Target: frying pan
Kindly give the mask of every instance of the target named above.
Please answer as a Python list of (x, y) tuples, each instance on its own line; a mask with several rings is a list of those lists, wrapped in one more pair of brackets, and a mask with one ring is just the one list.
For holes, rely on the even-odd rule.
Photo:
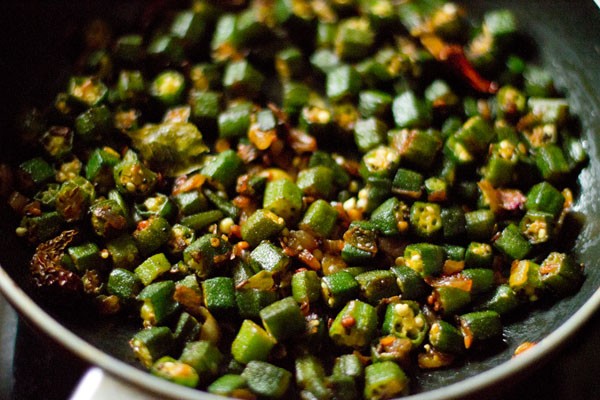
[[(577, 329), (600, 307), (600, 201), (600, 138), (595, 134), (600, 126), (600, 11), (592, 0), (541, 0), (535, 1), (501, 0), (495, 1), (471, 0), (464, 2), (472, 16), (478, 17), (489, 8), (507, 7), (514, 11), (520, 21), (522, 30), (536, 42), (538, 59), (553, 75), (558, 86), (566, 93), (574, 114), (580, 117), (582, 134), (586, 141), (590, 162), (578, 178), (581, 189), (575, 208), (579, 223), (570, 223), (568, 227), (572, 232), (575, 256), (586, 265), (586, 280), (578, 293), (553, 305), (541, 305), (530, 312), (515, 316), (505, 327), (505, 346), (466, 362), (458, 367), (417, 376), (413, 395), (407, 399), (446, 399), (470, 396), (510, 380), (514, 381), (545, 360), (570, 338), (577, 334)], [(74, 54), (72, 43), (68, 38), (90, 17), (99, 16), (112, 22), (117, 31), (127, 32), (136, 28), (143, 15), (144, 1), (93, 0), (89, 1), (43, 0), (13, 1), (3, 0), (0, 6), (0, 26), (2, 30), (0, 69), (2, 96), (7, 102), (0, 110), (1, 161), (10, 162), (20, 158), (11, 126), (15, 113), (24, 105), (46, 104), (52, 94), (64, 87), (68, 74), (69, 57)], [(16, 222), (4, 205), (0, 212), (0, 290), (25, 320), (56, 342), (84, 360), (100, 368), (115, 380), (108, 380), (110, 397), (149, 398), (208, 399), (217, 397), (175, 385), (156, 378), (141, 370), (128, 348), (127, 341), (138, 328), (135, 321), (122, 318), (100, 320), (76, 309), (45, 303), (28, 281), (29, 252), (13, 233)], [(539, 342), (532, 349), (513, 359), (512, 355), (516, 346), (525, 341)], [(103, 374), (97, 371), (88, 379), (93, 380)], [(126, 383), (129, 389), (119, 387), (117, 381)], [(134, 390), (127, 395), (122, 390)]]

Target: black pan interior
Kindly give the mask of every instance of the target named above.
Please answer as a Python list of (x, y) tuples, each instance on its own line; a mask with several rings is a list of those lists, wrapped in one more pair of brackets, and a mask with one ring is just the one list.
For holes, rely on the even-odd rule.
[[(559, 86), (567, 95), (574, 113), (580, 117), (582, 134), (586, 138), (590, 162), (580, 177), (581, 192), (575, 208), (583, 223), (572, 222), (572, 230), (581, 234), (574, 243), (577, 257), (586, 264), (586, 280), (579, 293), (552, 306), (541, 305), (529, 313), (517, 316), (506, 327), (505, 345), (456, 368), (419, 375), (415, 390), (420, 391), (435, 389), (480, 373), (510, 359), (516, 346), (525, 341), (539, 341), (566, 321), (600, 287), (600, 214), (599, 210), (600, 142), (596, 134), (600, 126), (600, 12), (593, 1), (555, 0), (532, 1), (504, 0), (495, 1), (471, 0), (464, 2), (473, 16), (481, 15), (482, 11), (494, 7), (508, 7), (516, 12), (522, 29), (537, 42), (537, 57), (553, 74)], [(136, 30), (143, 16), (143, 1), (84, 1), (43, 0), (13, 1), (3, 0), (0, 6), (0, 29), (2, 33), (0, 65), (1, 89), (5, 104), (0, 110), (1, 160), (5, 162), (21, 157), (27, 149), (16, 151), (12, 126), (15, 113), (24, 105), (43, 105), (50, 99), (49, 95), (62, 89), (68, 77), (68, 66), (72, 61), (77, 48), (76, 35), (83, 24), (93, 16), (100, 16), (112, 22), (118, 31)], [(94, 346), (132, 365), (137, 365), (127, 345), (127, 339), (138, 329), (136, 321), (119, 319), (98, 320), (83, 312), (65, 311), (41, 300), (27, 280), (28, 251), (13, 234), (16, 222), (3, 207), (0, 225), (0, 263), (13, 279), (58, 321)]]

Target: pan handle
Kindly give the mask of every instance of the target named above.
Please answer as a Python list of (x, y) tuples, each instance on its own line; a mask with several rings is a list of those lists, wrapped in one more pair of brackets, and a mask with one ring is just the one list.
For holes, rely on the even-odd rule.
[(108, 374), (101, 369), (96, 367), (92, 367), (86, 372), (71, 396), (69, 400), (112, 400), (117, 399), (140, 400), (158, 400), (160, 399), (149, 393), (124, 382)]

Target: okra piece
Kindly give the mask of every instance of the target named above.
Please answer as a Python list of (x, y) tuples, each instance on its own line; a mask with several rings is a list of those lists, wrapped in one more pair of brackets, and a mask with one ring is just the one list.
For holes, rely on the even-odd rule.
[(527, 195), (527, 199), (525, 203), (525, 206), (528, 211), (539, 211), (546, 212), (552, 215), (556, 218), (560, 213), (562, 211), (565, 200), (563, 194), (548, 182), (540, 182), (531, 188)]
[(403, 163), (405, 162), (421, 170), (425, 171), (429, 170), (435, 161), (439, 152), (442, 147), (442, 141), (439, 132), (432, 130), (405, 129), (399, 130), (390, 130), (388, 133), (388, 140), (391, 146), (398, 150)]
[(510, 224), (502, 231), (494, 243), (495, 248), (496, 248), (509, 257), (513, 259), (522, 259), (528, 255), (532, 247), (528, 240), (522, 235), (518, 227), (514, 224)]
[(106, 106), (102, 105), (103, 106), (89, 108), (81, 114), (75, 119), (75, 131), (78, 136), (87, 141), (100, 139), (102, 135), (110, 131), (112, 125), (111, 112)]
[(336, 358), (333, 368), (333, 375), (343, 376), (347, 376), (356, 379), (360, 378), (364, 372), (364, 366), (357, 354), (353, 353), (349, 354), (344, 354)]
[(162, 325), (172, 318), (179, 309), (179, 304), (174, 300), (173, 295), (175, 291), (175, 285), (172, 280), (158, 282), (152, 283), (147, 286), (138, 294), (137, 299), (144, 302), (140, 310), (140, 316), (142, 317), (145, 326), (151, 326)]
[(400, 155), (394, 148), (382, 145), (374, 148), (369, 151), (362, 157), (359, 172), (362, 177), (366, 179), (371, 177), (380, 178), (392, 178), (400, 163)]
[(214, 277), (203, 281), (202, 284), (203, 299), (205, 307), (212, 313), (218, 315), (229, 315), (234, 314), (237, 308), (233, 279), (229, 277)]
[(217, 346), (209, 341), (203, 340), (197, 341), (188, 342), (183, 349), (179, 361), (192, 367), (198, 374), (200, 384), (206, 384), (218, 374), (220, 366), (224, 358)]
[(240, 209), (231, 202), (229, 201), (223, 196), (208, 189), (204, 189), (203, 193), (204, 193), (207, 199), (219, 210), (226, 216), (233, 219), (237, 219), (240, 213)]
[(339, 103), (343, 100), (347, 100), (352, 98), (358, 94), (361, 86), (361, 82), (359, 74), (352, 66), (343, 64), (333, 68), (327, 73), (325, 86), (327, 96), (331, 101)]
[(192, 229), (197, 231), (209, 226), (221, 220), (225, 215), (219, 210), (210, 210), (186, 216), (181, 219), (181, 224)]
[(465, 268), (491, 268), (493, 259), (493, 250), (491, 245), (487, 243), (471, 242), (468, 246), (466, 250), (464, 259), (465, 261)]
[(370, 221), (377, 230), (380, 233), (385, 236), (393, 236), (406, 233), (409, 227), (407, 219), (407, 215), (409, 211), (408, 206), (395, 197), (391, 197), (383, 203), (372, 212), (371, 215)]
[(376, 117), (377, 118), (386, 118), (390, 112), (393, 98), (386, 92), (374, 90), (367, 90), (359, 92), (359, 97), (358, 106), (360, 114), (364, 118)]
[(444, 144), (443, 150), (443, 154), (451, 161), (455, 164), (459, 166), (468, 166), (472, 164), (475, 159), (475, 155), (471, 153), (465, 145), (460, 141), (456, 137), (454, 133), (452, 136), (448, 137)]
[(251, 320), (246, 319), (242, 323), (240, 328), (236, 336), (231, 345), (231, 354), (235, 360), (243, 364), (247, 364), (253, 361), (266, 361), (270, 352), (277, 342), (275, 338), (268, 333), (261, 327)]
[(199, 384), (199, 374), (192, 366), (177, 360), (169, 356), (164, 356), (159, 359), (151, 366), (150, 371), (151, 374), (180, 385), (194, 388)]
[(119, 59), (125, 62), (134, 64), (138, 62), (143, 55), (143, 39), (142, 35), (136, 34), (128, 34), (120, 37), (116, 40), (115, 47), (113, 54)]
[(244, 225), (242, 225), (241, 232), (243, 240), (247, 241), (252, 246), (258, 245), (262, 240), (266, 240), (279, 233), (285, 226), (285, 220), (267, 209), (259, 209), (247, 219)]
[(464, 314), (459, 317), (461, 333), (463, 334), (465, 347), (467, 349), (471, 348), (473, 344), (483, 342), (487, 340), (498, 338), (502, 336), (502, 325), (500, 315), (494, 311), (489, 310), (487, 311), (480, 311)]
[(201, 13), (190, 10), (184, 10), (186, 11), (181, 11), (176, 14), (170, 27), (170, 33), (181, 39), (186, 47), (191, 47), (197, 44), (203, 39), (206, 28), (207, 19)]
[(531, 301), (536, 301), (543, 287), (540, 274), (540, 265), (530, 260), (514, 260), (511, 265), (509, 279), (508, 283), (511, 289), (515, 291), (519, 296)]
[(372, 270), (356, 275), (355, 278), (359, 285), (360, 291), (360, 296), (370, 304), (378, 304), (380, 300), (400, 294), (399, 293), (399, 288), (395, 283), (396, 279), (395, 275), (389, 270)]
[(282, 398), (288, 390), (293, 375), (288, 371), (284, 369), (263, 361), (250, 361), (242, 373), (242, 377), (246, 379), (248, 386), (253, 392), (262, 397), (271, 398)]
[(284, 341), (287, 339), (304, 332), (306, 324), (298, 303), (291, 297), (286, 297), (267, 306), (260, 311), (260, 316), (263, 325), (268, 333), (272, 336), (279, 342)]
[(302, 305), (303, 304), (313, 303), (319, 300), (321, 296), (321, 280), (316, 271), (310, 270), (302, 270), (292, 274), (291, 284), (292, 296), (296, 302)]
[(325, 75), (332, 73), (335, 69), (343, 65), (339, 58), (333, 50), (324, 48), (316, 50), (310, 57), (309, 61), (312, 66), (315, 70), (320, 72)]
[(146, 86), (142, 73), (138, 70), (122, 70), (119, 74), (116, 87), (118, 99), (122, 102), (129, 104), (135, 104), (144, 98), (144, 94)]
[(221, 153), (220, 153), (211, 161), (203, 167), (200, 171), (201, 174), (206, 176), (212, 180), (221, 183), (226, 189), (231, 187), (235, 184), (237, 177), (243, 172), (243, 163), (240, 157), (232, 150), (227, 150)]
[(53, 211), (49, 212), (45, 212), (38, 216), (25, 216), (21, 219), (20, 224), (16, 231), (17, 235), (26, 236), (30, 243), (39, 243), (56, 237), (61, 231), (64, 220), (59, 214), (58, 212)]
[(268, 182), (267, 183), (264, 193), (263, 204), (264, 209), (269, 210), (278, 215), (288, 222), (296, 221), (299, 217), (302, 210), (302, 191), (295, 183), (285, 179), (280, 179)]
[(67, 92), (70, 100), (74, 103), (82, 107), (92, 107), (100, 105), (108, 96), (108, 88), (104, 83), (95, 77), (87, 76), (79, 76), (73, 77), (69, 80)]
[(398, 128), (420, 128), (428, 126), (431, 120), (431, 110), (424, 100), (418, 97), (413, 91), (407, 90), (394, 98), (392, 106), (392, 111), (395, 123)]
[(223, 374), (209, 385), (208, 384), (207, 390), (209, 393), (218, 395), (226, 397), (232, 397), (241, 393), (249, 392), (249, 389), (247, 387), (246, 379), (240, 375), (234, 374)]
[(266, 241), (264, 241), (255, 248), (249, 255), (249, 261), (256, 266), (259, 270), (264, 270), (273, 273), (283, 273), (286, 269), (290, 262), (290, 258), (284, 253), (282, 249)]
[(414, 301), (401, 301), (388, 304), (386, 310), (383, 322), (381, 329), (383, 334), (396, 336), (396, 337), (409, 339), (415, 348), (421, 345), (428, 331), (429, 327), (424, 315), (420, 309), (418, 303)]
[(375, 209), (391, 196), (392, 181), (387, 178), (382, 178), (374, 176), (371, 176), (366, 179), (366, 184), (364, 188), (360, 190), (358, 195), (359, 199), (359, 204), (364, 202), (364, 211), (368, 213), (372, 212)]
[(295, 359), (295, 380), (297, 385), (303, 392), (307, 392), (316, 399), (324, 399), (331, 398), (333, 394), (326, 383), (324, 367), (317, 357), (310, 355), (303, 355)]
[(185, 77), (180, 72), (173, 70), (167, 70), (160, 73), (152, 82), (149, 89), (150, 91), (150, 95), (162, 105), (167, 107), (176, 105), (182, 103), (183, 95), (185, 91)]
[(333, 171), (327, 167), (323, 166), (317, 166), (300, 171), (295, 184), (303, 191), (304, 195), (316, 198), (322, 198), (327, 199), (331, 197), (335, 189)]
[(103, 192), (107, 191), (114, 186), (113, 169), (120, 159), (119, 154), (111, 150), (105, 149), (95, 149), (90, 156), (85, 168), (85, 175), (86, 179), (93, 183), (98, 191)]
[(150, 368), (155, 361), (169, 353), (173, 349), (175, 342), (172, 332), (168, 327), (161, 326), (144, 329), (135, 334), (129, 342), (129, 344), (135, 355), (146, 368)]
[(72, 246), (67, 249), (67, 253), (70, 257), (74, 265), (78, 271), (83, 272), (92, 269), (102, 269), (105, 260), (101, 257), (99, 248), (94, 242), (87, 242), (77, 246)]
[(235, 292), (238, 313), (241, 318), (258, 319), (260, 318), (260, 310), (278, 300), (278, 293), (269, 289), (255, 288), (243, 288)]
[(435, 202), (440, 203), (446, 201), (448, 197), (448, 184), (444, 179), (436, 177), (430, 177), (424, 181), (424, 186), (427, 197), (427, 202)]
[(462, 208), (454, 206), (456, 207), (448, 207), (442, 208), (441, 212), (442, 226), (442, 231), (444, 239), (449, 240), (456, 240), (461, 238), (465, 236), (466, 230), (466, 224), (465, 213)]
[(163, 34), (155, 37), (149, 44), (146, 49), (146, 52), (149, 58), (157, 65), (166, 65), (180, 63), (184, 58), (184, 49), (180, 39), (172, 34)]
[(375, 337), (377, 330), (378, 322), (376, 309), (372, 306), (358, 300), (351, 300), (345, 306), (337, 315), (329, 329), (329, 335), (335, 344), (339, 346), (353, 347), (358, 349), (367, 346)]
[(552, 252), (544, 259), (539, 268), (540, 280), (543, 286), (553, 293), (559, 296), (565, 296), (575, 292), (580, 287), (584, 277), (582, 271), (582, 267), (570, 256), (564, 253)]
[(253, 98), (257, 96), (264, 80), (264, 76), (257, 70), (246, 60), (230, 62), (225, 69), (223, 77), (223, 86), (228, 93), (233, 97)]
[(218, 115), (218, 129), (220, 138), (229, 139), (242, 138), (247, 137), (251, 122), (252, 104), (249, 102), (243, 101), (230, 105), (228, 108)]
[(152, 216), (162, 217), (170, 221), (172, 221), (177, 211), (174, 202), (167, 196), (161, 193), (157, 193), (154, 195), (147, 198), (141, 203), (136, 203), (134, 207), (135, 209), (135, 213), (142, 219), (146, 219)]
[(433, 238), (437, 236), (442, 229), (441, 209), (439, 205), (435, 203), (430, 203), (417, 201), (410, 207), (410, 225), (413, 232), (418, 236), (422, 238)]
[(309, 206), (304, 215), (304, 216), (299, 224), (299, 228), (322, 238), (328, 238), (332, 233), (338, 218), (338, 211), (332, 206), (324, 200), (318, 199)]
[(364, 119), (360, 119), (355, 123), (354, 130), (354, 139), (359, 151), (364, 153), (380, 145), (384, 144), (386, 132), (387, 132), (387, 125), (382, 121), (374, 117)]
[(113, 266), (116, 268), (121, 268), (130, 270), (139, 264), (139, 251), (132, 236), (128, 234), (124, 234), (107, 242), (107, 250), (109, 251)]
[(464, 352), (464, 339), (460, 330), (444, 320), (436, 320), (431, 326), (429, 333), (429, 341), (434, 348), (444, 353), (457, 354)]
[[(308, 104), (302, 108), (298, 117), (298, 125), (299, 127), (317, 138), (327, 138), (332, 129), (334, 129), (333, 122), (333, 114), (331, 109), (325, 104)], [(324, 154), (321, 150), (316, 152)], [(327, 166), (332, 167), (330, 165), (324, 164)]]
[(493, 129), (486, 120), (479, 116), (475, 116), (468, 119), (463, 125), (460, 130), (455, 133), (454, 136), (456, 140), (463, 144), (469, 153), (478, 155), (487, 151), (490, 143), (492, 142), (495, 136), (495, 133)]
[(84, 178), (80, 176), (76, 177), (63, 183), (58, 191), (55, 204), (57, 212), (68, 222), (80, 221), (88, 212), (88, 208), (95, 198), (95, 190), (93, 185)]
[(409, 379), (401, 368), (394, 361), (385, 361), (372, 364), (365, 368), (365, 385), (363, 394), (366, 399), (371, 400), (378, 400), (394, 398), (398, 396), (404, 395), (408, 392), (409, 386)]
[(384, 336), (377, 339), (371, 346), (371, 357), (374, 363), (380, 363), (386, 361), (391, 361), (405, 364), (409, 358), (410, 351), (412, 347), (411, 341), (409, 339), (392, 336)]
[(63, 126), (51, 126), (40, 139), (40, 142), (47, 154), (54, 159), (59, 160), (70, 154), (71, 154), (73, 145), (73, 132), (70, 128)]
[(427, 294), (428, 287), (419, 272), (405, 265), (399, 265), (391, 268), (391, 270), (396, 276), (396, 282), (400, 290), (403, 299), (412, 300), (419, 300), (425, 297)]
[(392, 192), (406, 198), (415, 200), (420, 198), (423, 191), (423, 175), (415, 171), (404, 168), (398, 168), (392, 182)]
[(433, 293), (434, 305), (434, 309), (439, 312), (445, 317), (455, 314), (463, 309), (471, 303), (471, 295), (469, 291), (459, 287), (449, 286), (435, 287)]
[(341, 253), (342, 257), (347, 263), (354, 264), (360, 264), (370, 262), (376, 255), (378, 250), (376, 240), (378, 238), (373, 226), (368, 223), (360, 225), (358, 224), (351, 225), (347, 232), (344, 235), (344, 246)]
[(209, 130), (218, 129), (217, 120), (224, 114), (219, 114), (221, 107), (221, 97), (220, 93), (212, 91), (204, 91), (194, 90), (190, 92), (189, 99), (189, 103), (191, 107), (191, 118), (198, 126), (203, 133)]
[(282, 92), (282, 108), (285, 113), (292, 118), (296, 118), (304, 107), (308, 104), (311, 96), (311, 88), (307, 85), (301, 82), (289, 81), (283, 83)]
[(335, 309), (340, 307), (349, 301), (357, 297), (360, 291), (360, 285), (351, 273), (344, 270), (342, 270), (329, 275), (322, 277), (321, 282), (321, 287), (323, 299), (329, 307)]
[(144, 197), (152, 193), (157, 182), (158, 177), (157, 174), (145, 166), (139, 159), (137, 154), (130, 149), (121, 161), (114, 166), (113, 175), (117, 190), (124, 195), (131, 195), (140, 197)]
[(561, 148), (555, 144), (549, 143), (538, 148), (534, 156), (536, 165), (540, 173), (544, 180), (555, 183), (564, 181), (564, 180), (570, 171), (569, 165)]
[(207, 234), (202, 236), (190, 244), (183, 252), (183, 262), (201, 278), (205, 278), (211, 275), (216, 268), (230, 260), (231, 246), (227, 239), (213, 234)]
[(495, 227), (495, 217), (492, 211), (485, 209), (481, 209), (465, 213), (465, 225), (467, 236), (470, 240), (481, 241), (489, 240), (493, 235)]
[(555, 227), (554, 218), (552, 214), (540, 211), (528, 211), (521, 220), (519, 224), (520, 232), (532, 245), (536, 245), (549, 242), (554, 238)]
[(514, 290), (508, 284), (503, 284), (496, 287), (494, 291), (479, 304), (476, 309), (479, 310), (491, 310), (496, 312), (501, 315), (508, 314), (519, 306), (520, 302)]
[(107, 285), (107, 292), (112, 295), (116, 295), (122, 303), (128, 303), (135, 299), (138, 293), (139, 293), (143, 286), (139, 278), (131, 271), (121, 268), (114, 268), (109, 275)]
[(371, 29), (370, 21), (366, 18), (360, 18), (356, 17), (347, 19), (340, 21), (338, 26), (334, 44), (337, 55), (344, 60), (356, 60), (365, 57), (369, 52), (375, 41), (375, 32)]
[(279, 76), (283, 80), (298, 79), (303, 77), (306, 65), (301, 50), (296, 47), (288, 47), (278, 52), (275, 56), (274, 63), (275, 61), (275, 68)]
[(24, 162), (19, 165), (17, 173), (22, 186), (27, 190), (32, 190), (40, 187), (54, 178), (55, 172), (51, 165), (42, 158), (40, 157), (36, 157)]
[(167, 220), (161, 217), (149, 217), (151, 218), (139, 222), (136, 229), (132, 235), (135, 241), (137, 247), (142, 255), (146, 256), (153, 253), (168, 241), (170, 234), (171, 227)]
[(128, 220), (124, 210), (115, 200), (107, 199), (94, 202), (89, 209), (90, 215), (91, 225), (94, 231), (98, 236), (110, 239), (118, 236), (124, 232), (128, 226)]
[[(194, 341), (198, 339), (201, 331), (202, 325), (195, 317), (185, 311), (181, 313), (174, 330), (174, 336), (179, 348), (183, 348), (186, 344), (186, 343)], [(176, 290), (180, 290), (181, 284), (177, 282)]]
[(474, 295), (478, 295), (483, 293), (488, 292), (494, 287), (494, 271), (490, 269), (478, 268), (473, 268), (471, 269), (466, 269), (461, 272), (461, 275), (471, 281), (471, 288), (470, 292)]
[(503, 140), (498, 143), (490, 146), (491, 155), (485, 168), (485, 179), (491, 183), (494, 187), (498, 187), (506, 185), (512, 182), (514, 173), (518, 160), (518, 153), (515, 145), (508, 140)]
[(147, 286), (157, 279), (161, 275), (167, 273), (171, 268), (171, 264), (163, 253), (158, 253), (148, 258), (134, 270), (135, 274), (145, 286)]

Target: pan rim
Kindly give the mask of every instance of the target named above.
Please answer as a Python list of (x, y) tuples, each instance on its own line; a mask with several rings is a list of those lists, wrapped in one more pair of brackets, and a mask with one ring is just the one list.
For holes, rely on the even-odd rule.
[[(157, 378), (101, 351), (69, 330), (48, 314), (27, 295), (12, 279), (0, 265), (0, 292), (18, 312), (50, 338), (89, 364), (97, 366), (119, 380), (127, 382), (154, 394), (182, 399), (221, 399), (223, 398), (209, 393), (183, 387)], [(581, 307), (558, 327), (529, 350), (517, 357), (504, 362), (488, 370), (447, 386), (405, 397), (408, 400), (435, 400), (450, 399), (474, 394), (508, 379), (520, 372), (550, 356), (557, 350), (591, 318), (600, 306), (600, 288), (597, 288)]]

